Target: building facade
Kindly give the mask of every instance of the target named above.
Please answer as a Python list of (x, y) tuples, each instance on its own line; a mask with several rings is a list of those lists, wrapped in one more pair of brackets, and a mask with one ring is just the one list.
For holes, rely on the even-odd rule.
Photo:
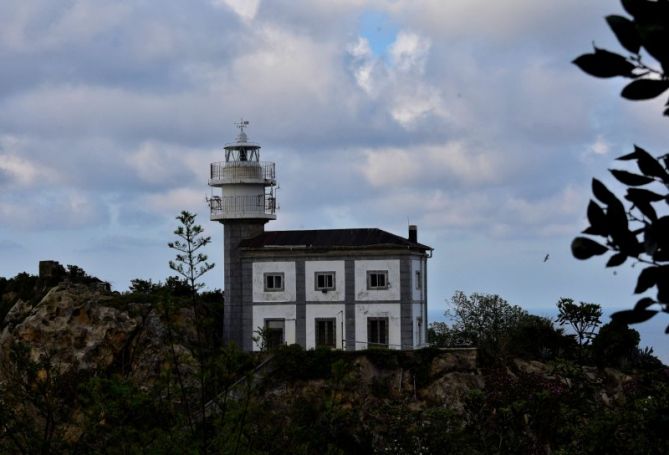
[(408, 238), (404, 238), (379, 229), (344, 229), (265, 231), (265, 224), (275, 217), (275, 165), (259, 159), (259, 145), (248, 142), (244, 129), (248, 122), (239, 123), (241, 132), (236, 142), (225, 146), (226, 161), (211, 164), (209, 185), (222, 189), (222, 194), (210, 198), (211, 219), (224, 224), (225, 292), (224, 337), (248, 351), (284, 344), (298, 344), (307, 349), (323, 346), (348, 350), (358, 350), (373, 347), (386, 347), (394, 349), (414, 349), (425, 345), (427, 334), (427, 261), (433, 249), (417, 242), (417, 228), (410, 225)]

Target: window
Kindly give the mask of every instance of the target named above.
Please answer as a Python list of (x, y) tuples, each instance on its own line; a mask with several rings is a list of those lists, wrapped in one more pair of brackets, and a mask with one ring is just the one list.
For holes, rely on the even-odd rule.
[(335, 288), (335, 272), (315, 272), (315, 290), (319, 290), (323, 291), (334, 290)]
[(367, 319), (367, 331), (368, 343), (370, 348), (377, 347), (388, 347), (388, 317), (381, 318), (375, 317), (371, 317)]
[(274, 349), (279, 347), (285, 343), (285, 319), (265, 319), (265, 337), (266, 349)]
[(264, 273), (264, 285), (265, 283), (264, 289), (266, 292), (283, 291), (284, 289), (284, 273)]
[(389, 286), (388, 279), (388, 271), (367, 271), (367, 289), (372, 290), (387, 289)]
[(415, 273), (415, 289), (417, 290), (421, 290), (422, 288), (422, 282), (421, 271), (418, 271), (418, 269)]
[(336, 347), (336, 318), (331, 318), (323, 319), (317, 318), (315, 321), (316, 347), (320, 347), (324, 346), (334, 348)]

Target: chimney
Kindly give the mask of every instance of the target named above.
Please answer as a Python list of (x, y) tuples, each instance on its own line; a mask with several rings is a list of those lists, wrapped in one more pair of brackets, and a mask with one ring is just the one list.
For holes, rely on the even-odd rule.
[(415, 225), (409, 225), (408, 230), (408, 240), (413, 241), (411, 242), (417, 243), (417, 226)]

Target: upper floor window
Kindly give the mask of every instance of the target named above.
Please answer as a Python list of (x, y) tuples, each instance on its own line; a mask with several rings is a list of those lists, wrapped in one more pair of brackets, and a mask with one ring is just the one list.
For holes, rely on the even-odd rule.
[(367, 290), (375, 290), (388, 289), (389, 285), (388, 280), (388, 270), (382, 271), (367, 271)]
[(415, 289), (417, 290), (421, 290), (422, 288), (422, 276), (421, 271), (417, 270), (415, 273)]
[(323, 291), (334, 290), (335, 288), (335, 272), (315, 272), (315, 290), (319, 290)]
[(273, 272), (271, 273), (264, 273), (264, 289), (266, 292), (283, 291), (284, 289), (284, 272)]

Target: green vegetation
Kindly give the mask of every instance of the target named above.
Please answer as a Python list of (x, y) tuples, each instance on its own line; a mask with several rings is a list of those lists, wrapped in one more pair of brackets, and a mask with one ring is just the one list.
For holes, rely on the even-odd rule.
[[(385, 350), (348, 352), (326, 349), (306, 351), (298, 346), (280, 347), (266, 364), (268, 353), (243, 353), (233, 346), (221, 346), (218, 335), (220, 316), (206, 302), (220, 301), (220, 292), (196, 293), (202, 340), (180, 315), (193, 313), (189, 283), (173, 278), (164, 283), (134, 280), (129, 291), (113, 298), (108, 304), (132, 309), (131, 300), (157, 313), (165, 325), (165, 344), (178, 351), (167, 350), (161, 371), (150, 381), (137, 382), (126, 367), (117, 362), (108, 370), (62, 371), (53, 355), (30, 358), (26, 345), (14, 344), (1, 369), (5, 376), (0, 385), (0, 453), (226, 453), (249, 454), (280, 453), (470, 453), (474, 454), (535, 453), (667, 453), (669, 445), (664, 429), (669, 411), (669, 379), (664, 368), (650, 353), (638, 349), (638, 333), (618, 323), (606, 324), (578, 356), (578, 343), (546, 318), (530, 315), (497, 296), (456, 294), (461, 323), (457, 327), (437, 326), (456, 338), (462, 329), (484, 347), (479, 350), (478, 370), (465, 359), (470, 351), (449, 352), (434, 348), (408, 352)], [(209, 347), (202, 362), (197, 351), (204, 339)]]
[[(614, 314), (614, 318), (626, 323), (636, 323), (646, 321), (660, 312), (669, 312), (669, 216), (666, 203), (669, 199), (669, 154), (655, 157), (635, 144), (633, 152), (620, 156), (618, 160), (635, 162), (639, 173), (618, 169), (609, 170), (614, 178), (627, 187), (625, 195), (629, 208), (599, 180), (592, 179), (592, 189), (595, 200), (591, 200), (586, 212), (590, 225), (583, 233), (591, 237), (577, 237), (572, 244), (572, 254), (580, 260), (612, 252), (606, 267), (618, 267), (630, 259), (645, 266), (639, 273), (634, 293), (639, 294), (655, 288), (655, 297), (642, 297), (632, 309)], [(669, 1), (622, 0), (622, 6), (632, 18), (614, 15), (605, 18), (620, 43), (627, 52), (627, 56), (594, 47), (594, 52), (582, 55), (573, 61), (584, 72), (597, 77), (622, 77), (633, 80), (622, 89), (621, 96), (630, 100), (644, 100), (658, 97), (669, 88)], [(648, 64), (644, 61), (646, 55), (652, 57), (656, 62)], [(669, 116), (669, 102), (663, 114)], [(600, 237), (602, 243), (591, 238)]]

